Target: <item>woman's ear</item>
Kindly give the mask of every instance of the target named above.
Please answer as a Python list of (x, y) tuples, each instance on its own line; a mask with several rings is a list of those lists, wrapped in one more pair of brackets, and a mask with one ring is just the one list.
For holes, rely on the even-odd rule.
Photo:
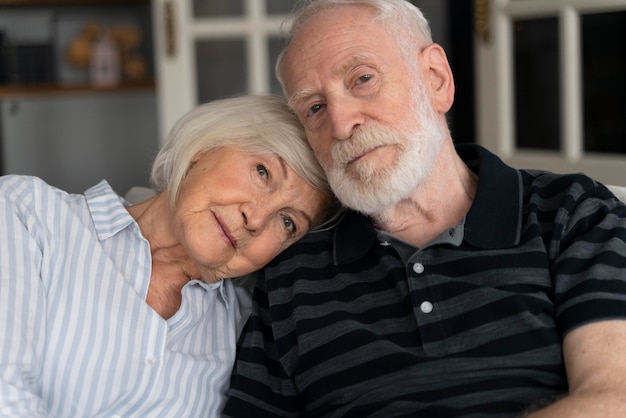
[(439, 44), (431, 44), (423, 49), (420, 53), (419, 61), (423, 79), (430, 92), (431, 97), (433, 101), (433, 108), (438, 112), (443, 114), (449, 111), (453, 103), (454, 99), (455, 90), (453, 74), (444, 50)]

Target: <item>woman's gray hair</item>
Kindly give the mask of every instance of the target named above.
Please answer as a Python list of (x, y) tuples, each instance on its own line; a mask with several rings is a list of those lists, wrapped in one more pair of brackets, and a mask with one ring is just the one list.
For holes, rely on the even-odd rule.
[(372, 7), (376, 12), (375, 20), (381, 22), (396, 41), (405, 60), (416, 59), (413, 53), (416, 47), (424, 47), (433, 43), (430, 25), (420, 9), (406, 0), (299, 0), (293, 13), (291, 25), (285, 34), (286, 45), (280, 54), (276, 62), (275, 69), (276, 77), (285, 91), (284, 76), (285, 54), (290, 42), (308, 20), (323, 11), (346, 5), (358, 5)]
[(307, 141), (303, 128), (293, 113), (288, 109), (284, 98), (268, 95), (249, 95), (216, 100), (200, 105), (179, 119), (170, 132), (163, 147), (156, 157), (152, 167), (151, 180), (153, 188), (159, 193), (165, 192), (171, 205), (175, 206), (180, 186), (196, 155), (222, 147), (235, 148), (255, 154), (272, 154), (281, 157), (306, 183), (331, 195), (324, 171), (317, 161)]

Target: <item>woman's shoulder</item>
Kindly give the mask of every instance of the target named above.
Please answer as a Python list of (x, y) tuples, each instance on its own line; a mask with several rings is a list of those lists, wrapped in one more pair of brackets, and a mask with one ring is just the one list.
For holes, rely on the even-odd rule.
[(58, 191), (60, 190), (52, 186), (39, 177), (27, 175), (8, 174), (6, 175), (0, 176), (0, 194), (8, 199), (26, 194), (31, 195)]
[(8, 174), (0, 176), (0, 186), (4, 188), (7, 185), (17, 185), (15, 184), (21, 185), (41, 183), (48, 184), (44, 180), (38, 177), (29, 175), (11, 174)]
[(8, 175), (0, 176), (0, 203), (5, 210), (11, 211), (23, 218), (29, 216), (44, 220), (49, 219), (53, 216), (55, 212), (72, 210), (77, 206), (76, 197), (79, 195), (72, 195), (67, 192), (49, 184), (41, 178), (35, 176), (10, 174)]

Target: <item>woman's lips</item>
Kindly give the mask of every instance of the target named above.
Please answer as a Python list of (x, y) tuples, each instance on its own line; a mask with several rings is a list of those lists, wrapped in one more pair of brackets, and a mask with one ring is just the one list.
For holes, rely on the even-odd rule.
[(213, 215), (219, 228), (223, 235), (233, 248), (237, 248), (237, 241), (231, 233), (227, 225), (224, 223), (222, 221), (214, 212), (211, 212)]

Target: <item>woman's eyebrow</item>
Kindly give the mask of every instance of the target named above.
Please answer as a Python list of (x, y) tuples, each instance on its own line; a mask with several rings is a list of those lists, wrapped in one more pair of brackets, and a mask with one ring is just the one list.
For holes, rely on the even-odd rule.
[(310, 229), (313, 222), (312, 219), (305, 211), (301, 210), (296, 210), (302, 215), (300, 216), (304, 217), (308, 224), (307, 226), (307, 230)]
[(289, 171), (286, 163), (284, 159), (279, 157), (278, 158), (279, 162), (282, 170), (283, 178), (288, 179), (289, 177)]
[[(306, 211), (294, 208), (292, 208), (293, 211), (299, 213), (308, 223), (308, 227), (309, 229), (313, 222), (313, 217), (309, 215)], [(290, 172), (288, 166), (284, 159), (280, 158), (279, 159), (280, 165), (283, 172), (283, 177), (288, 180)]]

